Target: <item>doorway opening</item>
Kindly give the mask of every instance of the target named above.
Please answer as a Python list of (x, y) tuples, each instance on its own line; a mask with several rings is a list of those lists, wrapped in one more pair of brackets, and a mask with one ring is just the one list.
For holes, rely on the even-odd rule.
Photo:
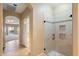
[(4, 19), (4, 45), (3, 43), (4, 49), (4, 53), (5, 53), (17, 50), (19, 47), (19, 39), (20, 29), (19, 18), (18, 18), (14, 16), (6, 16)]

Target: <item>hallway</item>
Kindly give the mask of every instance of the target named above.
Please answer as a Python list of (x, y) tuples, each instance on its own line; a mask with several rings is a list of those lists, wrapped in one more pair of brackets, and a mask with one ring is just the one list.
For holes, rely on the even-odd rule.
[[(3, 44), (3, 55), (7, 56), (11, 56), (15, 55), (16, 56), (21, 56), (19, 55), (25, 56), (30, 55), (30, 49), (31, 51), (30, 46), (30, 42), (29, 35), (30, 31), (29, 33), (30, 30), (29, 27), (30, 29), (29, 24), (30, 18), (30, 14), (31, 12), (27, 9), (29, 9), (29, 5), (31, 5), (27, 3), (23, 4), (22, 3), (20, 4), (16, 3), (18, 4), (12, 3), (7, 3), (3, 4), (3, 13), (4, 23), (3, 21), (4, 25), (4, 33), (3, 37), (4, 35)], [(27, 13), (28, 10), (28, 15)]]

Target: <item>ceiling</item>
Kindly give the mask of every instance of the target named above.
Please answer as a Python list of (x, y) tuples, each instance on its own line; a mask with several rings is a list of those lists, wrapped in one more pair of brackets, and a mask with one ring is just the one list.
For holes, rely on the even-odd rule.
[(54, 8), (60, 5), (62, 5), (62, 3), (52, 3), (48, 5), (52, 6)]
[(34, 5), (45, 6), (52, 6), (50, 7), (54, 8), (58, 6), (63, 4), (61, 3), (38, 3)]
[[(8, 11), (12, 10), (18, 13), (22, 13), (28, 5), (28, 3), (15, 3), (17, 6), (14, 6), (14, 3), (5, 3), (4, 2), (3, 6), (5, 10), (10, 10)], [(63, 5), (63, 3), (38, 3), (34, 5), (39, 5), (42, 6), (44, 5), (47, 6), (45, 5), (50, 6), (53, 8), (57, 7), (61, 5)]]
[(4, 3), (3, 6), (4, 9), (7, 10), (12, 10), (18, 13), (22, 13), (28, 5), (29, 4), (23, 3), (15, 3), (17, 6), (14, 5), (14, 3)]

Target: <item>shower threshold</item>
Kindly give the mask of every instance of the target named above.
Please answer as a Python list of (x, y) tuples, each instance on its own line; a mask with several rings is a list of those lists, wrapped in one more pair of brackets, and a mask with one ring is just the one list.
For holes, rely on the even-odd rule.
[(66, 56), (56, 51), (52, 51), (48, 53), (47, 56)]

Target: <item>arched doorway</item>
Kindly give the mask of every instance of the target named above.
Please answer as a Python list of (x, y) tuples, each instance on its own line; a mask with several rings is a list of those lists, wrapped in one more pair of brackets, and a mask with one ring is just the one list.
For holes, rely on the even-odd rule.
[(3, 43), (4, 49), (4, 53), (10, 52), (15, 50), (19, 48), (19, 39), (20, 27), (19, 18), (15, 16), (6, 16), (4, 19), (4, 38)]

